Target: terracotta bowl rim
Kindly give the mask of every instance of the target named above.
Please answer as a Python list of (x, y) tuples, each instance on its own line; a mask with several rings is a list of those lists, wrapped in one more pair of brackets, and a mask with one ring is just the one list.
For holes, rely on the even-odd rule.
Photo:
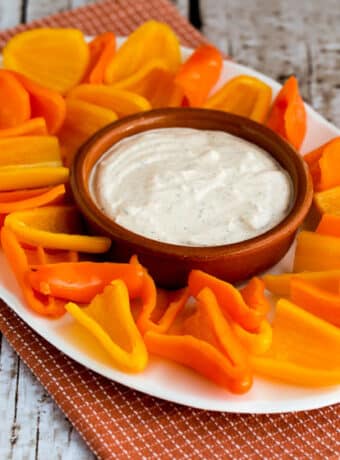
[[(127, 116), (112, 123), (97, 132), (85, 143), (79, 149), (70, 168), (70, 184), (76, 205), (87, 220), (93, 223), (114, 241), (132, 245), (139, 247), (141, 253), (148, 252), (160, 256), (171, 257), (179, 257), (196, 261), (201, 261), (234, 255), (248, 254), (271, 245), (296, 231), (306, 216), (312, 203), (313, 193), (312, 181), (307, 167), (302, 157), (288, 142), (264, 125), (244, 117), (221, 111), (208, 109), (194, 108), (167, 108), (163, 109), (156, 109)], [(170, 114), (187, 115), (193, 117), (219, 118), (224, 117), (227, 126), (230, 122), (247, 124), (251, 130), (260, 131), (265, 135), (269, 136), (294, 159), (294, 163), (299, 180), (299, 189), (294, 191), (294, 202), (288, 215), (278, 224), (266, 232), (253, 238), (236, 243), (213, 246), (188, 246), (162, 242), (154, 240), (133, 232), (119, 225), (105, 215), (99, 208), (88, 192), (84, 181), (83, 168), (86, 157), (96, 144), (109, 134), (129, 125), (137, 120), (157, 120)], [(146, 131), (155, 129), (151, 126), (140, 131)], [(121, 137), (121, 139), (129, 137), (129, 134)]]

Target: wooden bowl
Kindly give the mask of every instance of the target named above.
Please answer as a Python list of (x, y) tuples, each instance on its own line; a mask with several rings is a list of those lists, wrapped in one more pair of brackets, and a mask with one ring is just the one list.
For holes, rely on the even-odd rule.
[[(186, 284), (188, 273), (191, 269), (199, 269), (231, 282), (239, 282), (267, 269), (279, 261), (289, 248), (294, 239), (296, 231), (308, 212), (312, 201), (312, 186), (308, 171), (301, 157), (290, 145), (269, 129), (264, 126), (245, 118), (219, 111), (200, 109), (168, 108), (141, 113), (124, 118), (106, 127), (94, 135), (78, 152), (71, 168), (71, 187), (75, 201), (86, 221), (90, 232), (107, 236), (112, 239), (112, 247), (106, 257), (116, 261), (127, 261), (132, 254), (137, 254), (141, 263), (148, 269), (158, 285), (170, 288), (180, 287)], [(287, 217), (274, 228), (259, 236), (239, 243), (210, 247), (190, 247), (159, 242), (136, 234), (122, 227), (103, 214), (92, 199), (89, 190), (89, 177), (94, 164), (111, 146), (122, 139), (140, 132), (164, 127), (187, 127), (199, 129), (224, 131), (256, 144), (271, 154), (290, 175), (294, 188), (292, 209)]]

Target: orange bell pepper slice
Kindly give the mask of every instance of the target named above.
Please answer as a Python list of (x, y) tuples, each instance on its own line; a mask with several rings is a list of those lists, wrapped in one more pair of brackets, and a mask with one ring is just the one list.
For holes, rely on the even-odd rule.
[(314, 188), (319, 191), (323, 191), (340, 185), (340, 178), (337, 165), (338, 165), (340, 156), (340, 136), (335, 138), (309, 153), (304, 156), (304, 159), (308, 165), (313, 179)]
[(133, 264), (101, 262), (76, 262), (72, 263), (64, 263), (35, 266), (32, 267), (28, 275), (28, 281), (34, 290), (43, 294), (52, 296), (70, 301), (84, 303), (88, 303), (108, 285), (115, 279), (121, 279), (127, 287), (131, 299), (136, 298), (140, 293), (143, 282), (144, 272), (143, 268)]
[(336, 215), (328, 214), (323, 214), (319, 223), (315, 231), (319, 234), (337, 237), (340, 237), (340, 216)]
[(0, 129), (0, 139), (3, 138), (23, 136), (39, 136), (37, 135), (45, 136), (48, 134), (45, 119), (41, 117), (36, 117), (38, 118), (33, 118), (11, 128), (4, 129)]
[(206, 101), (210, 92), (219, 79), (223, 64), (223, 57), (219, 50), (213, 46), (208, 44), (205, 44), (198, 47), (186, 61), (182, 64), (177, 73), (175, 79), (175, 83), (181, 88), (189, 106), (194, 107), (201, 107)]
[(80, 325), (84, 327), (98, 342), (106, 351), (110, 356), (113, 364), (120, 369), (126, 372), (136, 373), (144, 370), (147, 364), (148, 356), (146, 348), (142, 338), (134, 322), (131, 312), (128, 291), (122, 280), (115, 280), (108, 286), (104, 290), (102, 294), (98, 294), (92, 301), (89, 306), (81, 308), (77, 305), (73, 303), (67, 303), (66, 309)]
[(143, 97), (137, 94), (128, 91), (117, 89), (111, 86), (99, 84), (82, 84), (72, 89), (68, 94), (68, 99), (75, 99), (100, 106), (111, 110), (116, 113), (118, 117), (122, 117), (142, 111), (150, 110), (152, 105)]
[(0, 214), (7, 214), (16, 211), (20, 211), (35, 208), (49, 204), (55, 203), (60, 200), (66, 194), (65, 186), (63, 184), (53, 187), (47, 187), (29, 190), (14, 191), (8, 192), (0, 192)]
[(85, 81), (92, 84), (99, 84), (104, 83), (104, 77), (106, 69), (112, 60), (115, 54), (116, 50), (116, 40), (115, 35), (111, 32), (106, 32), (97, 36), (89, 43), (89, 47), (90, 57), (88, 71), (87, 75), (84, 80)]
[(60, 141), (63, 159), (67, 166), (72, 163), (75, 154), (82, 144), (86, 141), (96, 132), (105, 126), (117, 120), (117, 116), (115, 112), (104, 107), (79, 100), (71, 98), (66, 98), (66, 116), (64, 124), (58, 134), (58, 137)]
[(0, 107), (0, 129), (5, 129), (12, 128), (28, 120), (31, 115), (31, 108), (29, 95), (25, 89), (10, 72), (0, 68), (0, 98), (1, 102)]
[(204, 106), (206, 108), (225, 111), (249, 118), (260, 123), (264, 123), (268, 115), (272, 98), (272, 88), (257, 78), (246, 75), (240, 75), (230, 80), (220, 89), (208, 99)]
[(30, 210), (14, 212), (8, 215), (5, 220), (5, 227), (9, 228), (16, 236), (20, 242), (36, 246), (41, 246), (47, 249), (54, 249), (75, 251), (93, 253), (101, 253), (105, 252), (110, 248), (111, 242), (109, 238), (97, 236), (89, 236), (81, 234), (82, 230), (81, 219), (76, 209), (72, 206), (47, 206)]
[(309, 271), (336, 270), (340, 269), (340, 238), (329, 236), (307, 231), (301, 231), (297, 238), (297, 243), (294, 262), (294, 272)]
[(47, 88), (63, 94), (81, 81), (87, 69), (89, 60), (89, 49), (87, 44), (81, 31), (76, 29), (58, 28), (38, 28), (20, 33), (9, 40), (3, 51), (3, 63), (5, 68), (19, 72), (37, 83)]
[(290, 300), (297, 305), (307, 311), (339, 327), (340, 327), (340, 297), (339, 293), (335, 294), (303, 280), (295, 279), (293, 278), (290, 284)]
[(29, 167), (26, 165), (14, 165), (9, 166), (0, 166), (0, 191), (6, 191), (22, 189), (42, 187), (64, 184), (68, 181), (69, 173), (69, 169), (64, 167), (40, 166), (33, 165)]
[(38, 314), (44, 316), (55, 318), (62, 316), (65, 312), (65, 302), (54, 298), (50, 296), (36, 295), (28, 282), (27, 275), (29, 271), (30, 263), (39, 264), (44, 264), (50, 262), (54, 262), (62, 260), (67, 261), (76, 261), (78, 256), (76, 252), (64, 251), (55, 253), (50, 256), (42, 247), (36, 247), (29, 249), (23, 247), (19, 242), (15, 234), (7, 227), (1, 228), (1, 244), (6, 257), (16, 278), (28, 307)]
[(282, 88), (276, 97), (272, 106), (266, 125), (289, 142), (298, 150), (301, 146), (305, 136), (307, 128), (307, 120), (305, 107), (299, 92), (298, 82), (295, 76), (291, 76), (284, 84)]
[(47, 88), (39, 84), (19, 73), (13, 71), (12, 73), (29, 94), (31, 107), (31, 113), (32, 117), (43, 117), (46, 122), (49, 134), (54, 134), (58, 132), (64, 121), (66, 113), (66, 107), (64, 98), (57, 92)]
[(315, 193), (314, 196), (314, 203), (318, 211), (322, 214), (329, 214), (333, 215), (340, 216), (340, 186), (323, 191)]
[(244, 287), (239, 290), (245, 303), (251, 308), (261, 313), (265, 316), (270, 311), (271, 307), (270, 303), (267, 298), (265, 294), (265, 284), (263, 280), (257, 277), (253, 277)]
[(193, 369), (211, 380), (235, 393), (242, 394), (249, 390), (252, 384), (252, 377), (245, 352), (235, 337), (228, 322), (225, 318), (219, 306), (213, 293), (209, 288), (205, 288), (197, 295), (197, 310), (183, 322), (182, 334), (171, 334), (171, 328), (169, 334), (163, 334), (153, 331), (147, 331), (144, 338), (148, 350), (152, 353), (177, 362)]
[(325, 271), (319, 271), (295, 273), (290, 273), (278, 275), (267, 275), (263, 276), (263, 280), (267, 289), (279, 297), (289, 297), (290, 293), (291, 280), (301, 280), (313, 284), (313, 285), (331, 292), (337, 293), (340, 279), (340, 270), (327, 270)]
[(340, 330), (336, 327), (317, 317), (286, 300), (280, 299), (277, 304), (276, 314), (273, 325), (273, 340), (271, 348), (264, 356), (251, 356), (251, 361), (255, 371), (263, 375), (286, 382), (299, 385), (316, 386), (326, 386), (340, 383)]
[(105, 74), (105, 83), (111, 84), (120, 82), (120, 84), (134, 75), (153, 60), (161, 60), (169, 71), (173, 72), (177, 71), (181, 61), (179, 42), (177, 37), (170, 27), (166, 24), (152, 20), (149, 20), (134, 31), (117, 51), (114, 57), (106, 69)]
[(261, 311), (251, 307), (246, 304), (241, 294), (234, 286), (227, 282), (219, 279), (211, 275), (199, 270), (192, 270), (189, 275), (188, 283), (190, 295), (196, 296), (204, 287), (208, 287), (213, 291), (222, 310), (226, 315), (239, 324), (245, 329), (249, 331), (257, 331), (261, 322), (264, 318), (264, 313)]

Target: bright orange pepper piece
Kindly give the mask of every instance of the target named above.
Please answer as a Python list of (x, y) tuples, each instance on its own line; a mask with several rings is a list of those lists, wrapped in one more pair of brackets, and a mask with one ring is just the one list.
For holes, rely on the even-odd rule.
[(45, 136), (48, 134), (45, 119), (41, 117), (36, 117), (38, 118), (33, 118), (11, 128), (4, 129), (0, 129), (0, 138), (16, 137), (21, 136), (39, 136), (37, 135)]
[(49, 134), (54, 134), (58, 132), (64, 122), (66, 113), (66, 107), (64, 98), (57, 92), (47, 88), (39, 84), (19, 73), (13, 71), (12, 73), (15, 77), (22, 85), (26, 90), (30, 96), (31, 112), (32, 117), (43, 117), (46, 122)]
[(138, 297), (140, 293), (143, 282), (144, 272), (143, 268), (132, 264), (101, 262), (76, 262), (72, 263), (64, 263), (36, 266), (32, 266), (28, 276), (28, 280), (33, 289), (40, 293), (75, 302), (88, 303), (108, 285), (115, 279), (121, 279), (125, 284), (128, 290), (131, 299)]
[(265, 285), (264, 281), (257, 277), (253, 277), (244, 287), (239, 290), (245, 303), (251, 308), (262, 313), (265, 317), (270, 310), (271, 306), (265, 294)]
[(340, 185), (340, 181), (337, 164), (340, 157), (340, 137), (337, 137), (317, 148), (303, 157), (308, 165), (313, 180), (314, 188), (319, 191), (326, 190)]
[(328, 214), (323, 214), (319, 223), (318, 226), (315, 231), (319, 234), (337, 237), (340, 237), (340, 216), (336, 215)]
[(55, 318), (62, 316), (65, 312), (65, 302), (49, 296), (36, 295), (28, 282), (27, 275), (29, 271), (30, 263), (39, 264), (43, 264), (56, 261), (57, 259), (67, 261), (77, 261), (77, 253), (68, 251), (63, 251), (55, 254), (50, 258), (49, 254), (41, 247), (35, 247), (31, 249), (24, 249), (13, 232), (7, 227), (1, 228), (1, 242), (4, 253), (19, 284), (28, 307), (40, 315)]
[(81, 308), (73, 303), (67, 303), (66, 309), (80, 325), (84, 327), (89, 333), (95, 337), (98, 342), (106, 351), (110, 356), (113, 364), (120, 369), (126, 372), (134, 373), (143, 371), (147, 365), (148, 357), (147, 351), (142, 338), (134, 322), (131, 312), (128, 291), (122, 280), (115, 280), (105, 288), (102, 294), (98, 294), (91, 302), (89, 306)]
[(249, 331), (255, 331), (259, 328), (260, 324), (264, 317), (264, 313), (262, 311), (251, 308), (245, 302), (240, 292), (232, 285), (211, 275), (199, 270), (191, 270), (188, 281), (189, 291), (195, 297), (204, 287), (208, 287), (213, 291), (222, 310), (226, 315), (239, 324), (245, 329)]
[(194, 107), (201, 107), (206, 101), (210, 92), (219, 79), (223, 64), (223, 57), (219, 50), (213, 46), (208, 44), (205, 44), (198, 47), (186, 61), (182, 64), (177, 73), (175, 78), (175, 82), (182, 90), (189, 106)]
[(267, 121), (267, 126), (292, 144), (296, 149), (300, 148), (305, 136), (307, 127), (307, 120), (305, 107), (299, 92), (298, 82), (295, 76), (291, 76), (284, 84), (274, 101)]
[(116, 50), (116, 40), (115, 35), (111, 32), (106, 32), (97, 36), (89, 43), (90, 59), (88, 73), (84, 80), (92, 84), (100, 84), (104, 82), (104, 77), (107, 66), (109, 65), (115, 54)]
[(35, 208), (49, 204), (55, 203), (65, 196), (65, 186), (62, 184), (54, 187), (48, 187), (29, 190), (6, 192), (0, 192), (0, 214), (7, 214), (16, 211), (20, 211)]
[(257, 122), (264, 123), (268, 115), (272, 98), (272, 91), (271, 87), (255, 77), (244, 75), (240, 75), (228, 81), (225, 85), (209, 98), (204, 107), (233, 113), (242, 116), (247, 117)]
[(150, 352), (168, 359), (172, 360), (189, 367), (200, 373), (209, 379), (235, 393), (244, 393), (249, 390), (252, 384), (252, 378), (246, 354), (234, 335), (230, 326), (219, 306), (213, 293), (209, 288), (205, 288), (197, 295), (197, 310), (183, 322), (182, 334), (172, 334), (170, 329), (169, 334), (163, 334), (153, 331), (147, 331), (144, 338), (147, 347)]
[(29, 94), (11, 73), (4, 69), (0, 69), (0, 98), (1, 102), (0, 107), (0, 129), (5, 129), (12, 128), (28, 120), (31, 115), (31, 108)]

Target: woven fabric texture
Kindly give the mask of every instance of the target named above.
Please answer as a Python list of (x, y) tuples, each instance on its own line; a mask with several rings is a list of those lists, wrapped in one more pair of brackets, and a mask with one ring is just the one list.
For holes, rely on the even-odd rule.
[[(110, 381), (83, 367), (61, 353), (34, 332), (0, 300), (0, 330), (37, 378), (51, 395), (99, 459), (258, 459), (340, 459), (340, 404), (313, 411), (273, 415), (242, 415), (202, 411), (174, 404), (147, 396)], [(169, 23), (177, 33), (183, 44), (194, 47), (205, 41), (204, 37), (182, 18), (173, 5), (165, 0), (108, 0), (49, 17), (27, 25), (0, 32), (0, 48), (17, 32), (38, 26), (77, 27), (90, 36), (110, 30), (119, 35), (126, 35), (146, 20), (152, 18)]]

